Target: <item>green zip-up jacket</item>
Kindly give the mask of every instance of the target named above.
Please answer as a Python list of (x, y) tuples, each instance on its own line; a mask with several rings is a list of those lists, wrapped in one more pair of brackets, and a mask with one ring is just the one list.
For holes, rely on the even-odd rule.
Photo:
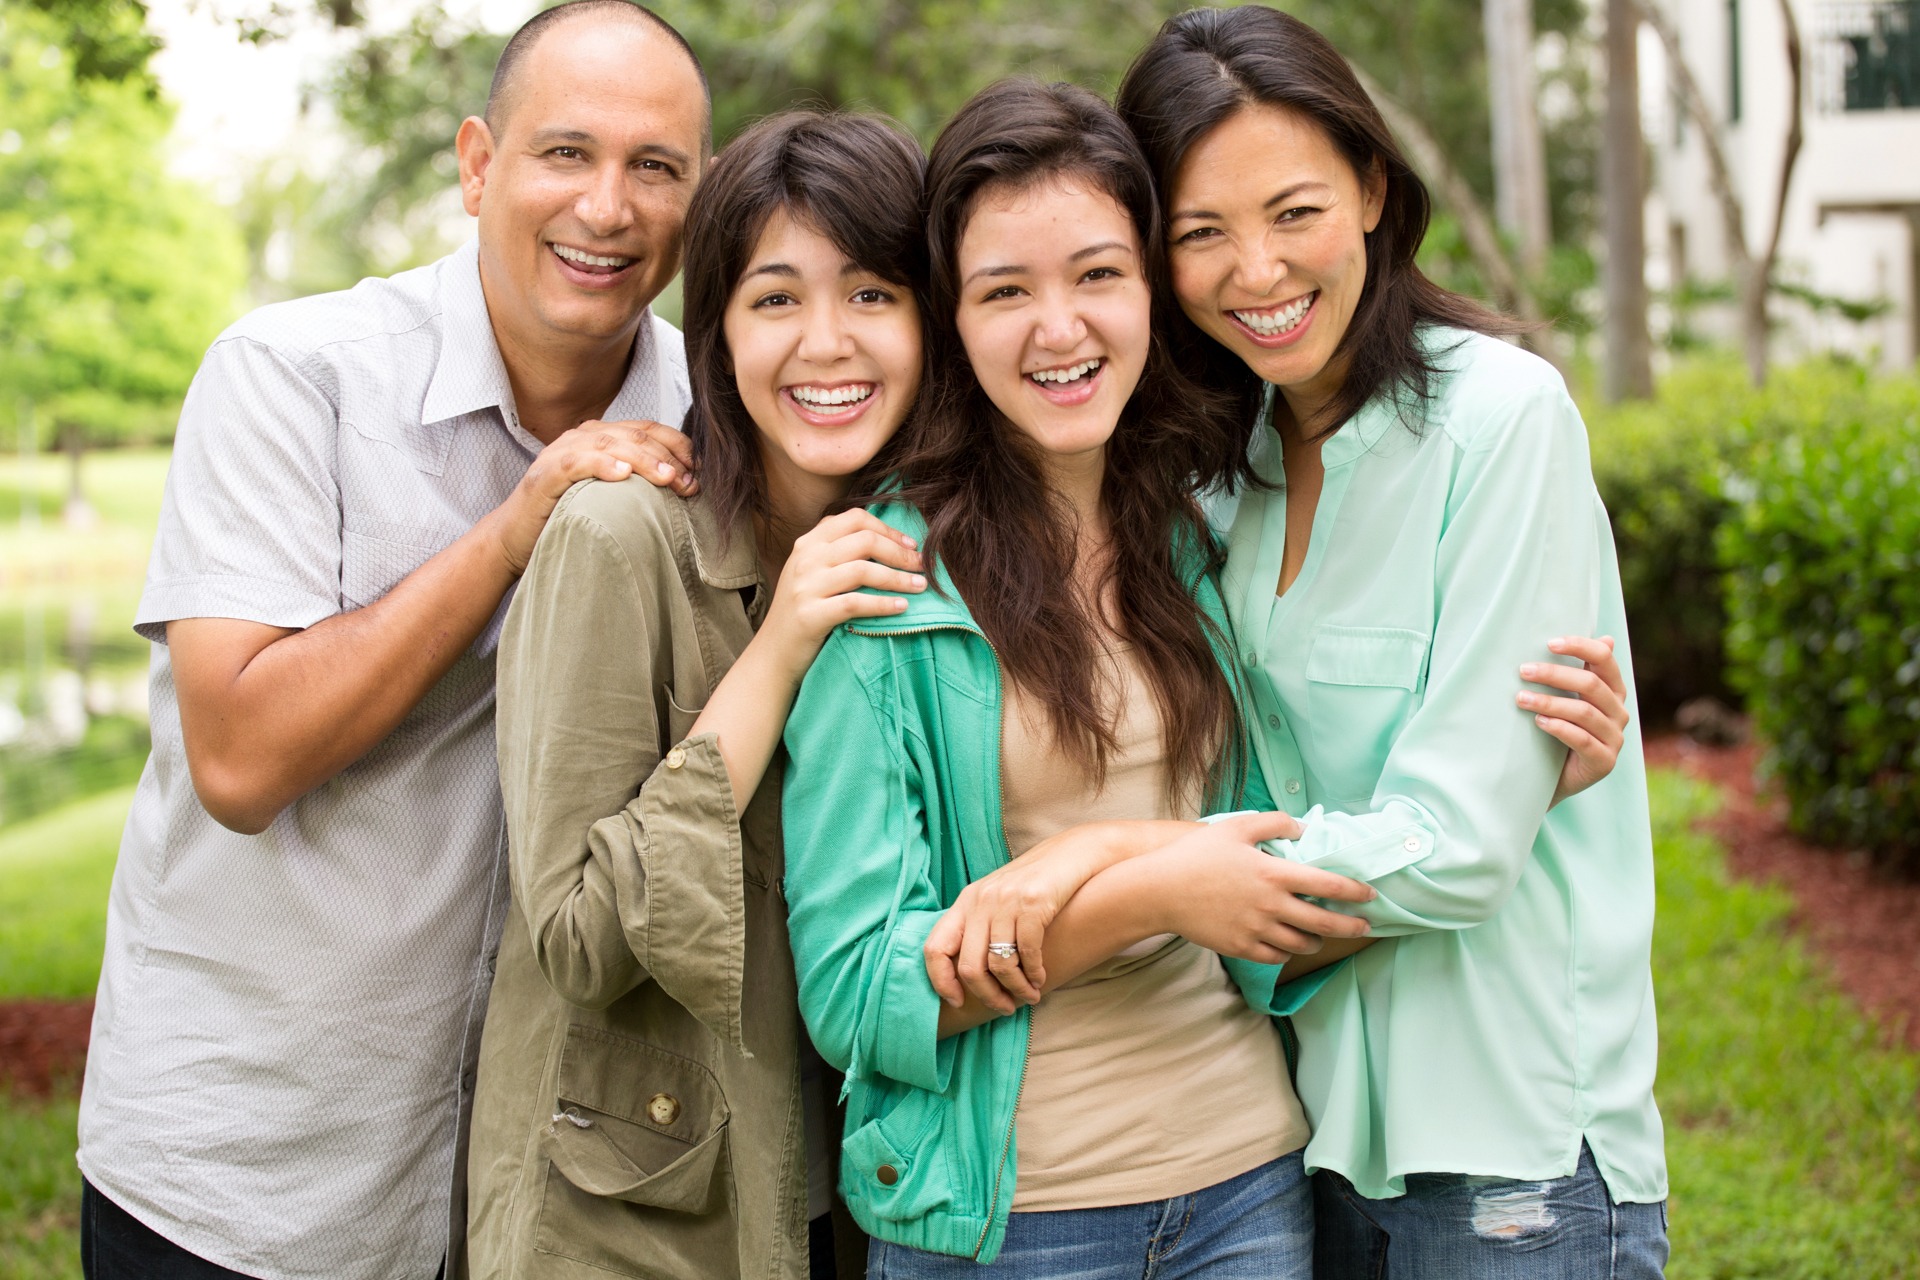
[[(874, 1237), (918, 1249), (992, 1262), (1003, 1241), (1018, 1168), (1014, 1115), (1025, 1069), (1030, 1018), (1026, 1008), (945, 1040), (936, 1037), (940, 1002), (926, 974), (922, 947), (935, 922), (966, 886), (1010, 859), (1001, 820), (1002, 675), (997, 657), (941, 566), (899, 616), (850, 622), (831, 634), (802, 686), (784, 735), (790, 759), (782, 794), (789, 924), (803, 1017), (822, 1056), (847, 1075), (847, 1112), (839, 1190), (860, 1225)], [(1279, 968), (1228, 958), (1225, 966), (1253, 1008), (1275, 1015), (1289, 1014), (1328, 979), (1328, 970), (1276, 989)], [(1183, 558), (1196, 604), (1216, 627), (1216, 655), (1226, 666), (1233, 649), (1218, 585), (1197, 549)], [(1216, 797), (1215, 809), (1273, 807), (1252, 758), (1241, 795)], [(924, 539), (925, 523), (912, 507), (882, 504), (874, 514), (902, 532)]]

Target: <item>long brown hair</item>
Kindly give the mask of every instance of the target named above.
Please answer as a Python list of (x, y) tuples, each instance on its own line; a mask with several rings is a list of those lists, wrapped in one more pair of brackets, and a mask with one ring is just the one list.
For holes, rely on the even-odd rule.
[[(1334, 356), (1350, 362), (1320, 435), (1330, 434), (1383, 390), (1397, 399), (1403, 421), (1413, 425), (1440, 369), (1418, 342), (1419, 327), (1438, 324), (1502, 337), (1529, 331), (1530, 327), (1432, 283), (1414, 261), (1431, 219), (1430, 194), (1405, 158), (1379, 111), (1339, 52), (1313, 28), (1289, 14), (1251, 3), (1238, 8), (1196, 8), (1169, 18), (1133, 63), (1120, 84), (1115, 104), (1150, 160), (1164, 200), (1172, 199), (1172, 183), (1187, 152), (1212, 129), (1243, 108), (1265, 105), (1300, 113), (1322, 130), (1361, 180), (1378, 171), (1386, 180), (1382, 217), (1365, 239), (1367, 262), (1362, 295)], [(1209, 385), (1233, 393), (1249, 420), (1260, 406), (1266, 384), (1238, 357), (1180, 316), (1174, 339), (1188, 365)]]
[[(929, 339), (934, 381), (923, 437), (902, 466), (911, 484), (905, 495), (928, 519), (927, 555), (942, 562), (998, 655), (1007, 676), (1046, 707), (1056, 742), (1102, 783), (1116, 739), (1118, 709), (1101, 696), (1098, 660), (1106, 630), (1098, 603), (1112, 591), (1120, 635), (1134, 646), (1160, 709), (1171, 797), (1241, 769), (1236, 699), (1213, 651), (1211, 626), (1197, 610), (1180, 562), (1195, 559), (1213, 569), (1219, 556), (1193, 493), (1232, 472), (1248, 440), (1231, 400), (1194, 383), (1173, 359), (1163, 334), (1166, 267), (1160, 213), (1145, 156), (1110, 105), (1076, 86), (1015, 79), (989, 86), (959, 111), (939, 137), (929, 159), (927, 233), (931, 269)], [(959, 245), (982, 193), (1016, 191), (1061, 178), (1082, 182), (1114, 199), (1133, 221), (1155, 307), (1146, 367), (1107, 447), (1101, 496), (1112, 531), (1106, 578), (1087, 599), (1075, 591), (1076, 525), (1065, 500), (1048, 492), (1036, 446), (995, 407), (973, 374), (956, 325)]]
[[(683, 293), (686, 350), (693, 403), (685, 419), (703, 489), (723, 531), (731, 531), (744, 512), (766, 515), (767, 494), (757, 429), (739, 394), (723, 324), (727, 307), (770, 218), (779, 210), (823, 235), (860, 267), (923, 298), (926, 285), (926, 251), (921, 213), (925, 159), (918, 143), (897, 124), (877, 115), (803, 108), (778, 113), (753, 125), (728, 145), (697, 190), (687, 216)], [(866, 493), (894, 470), (912, 432), (917, 407), (876, 458), (855, 477), (853, 493)]]

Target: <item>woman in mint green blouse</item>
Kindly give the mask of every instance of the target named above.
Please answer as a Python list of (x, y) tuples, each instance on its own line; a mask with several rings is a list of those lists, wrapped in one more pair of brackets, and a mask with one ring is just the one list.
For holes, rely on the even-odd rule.
[(1129, 71), (1117, 101), (1156, 168), (1166, 209), (1174, 293), (1193, 327), (1188, 363), (1262, 415), (1251, 464), (1259, 478), (1233, 515), (1225, 582), (1263, 773), (1302, 831), (1271, 851), (1371, 884), (1379, 898), (1350, 910), (1372, 923), (1372, 940), (1298, 1011), (1298, 1091), (1314, 1128), (1305, 1163), (1315, 1170), (1318, 1277), (1657, 1277), (1666, 1259), (1663, 1133), (1652, 1095), (1657, 1050), (1649, 960), (1654, 881), (1642, 753), (1631, 731), (1611, 777), (1549, 810), (1564, 756), (1523, 710), (1501, 711), (1502, 690), (1546, 635), (1626, 634), (1609, 522), (1592, 484), (1584, 425), (1553, 368), (1500, 339), (1515, 326), (1424, 279), (1413, 261), (1429, 216), (1428, 196), (1343, 59), (1310, 27), (1271, 9), (1194, 10), (1170, 20)]

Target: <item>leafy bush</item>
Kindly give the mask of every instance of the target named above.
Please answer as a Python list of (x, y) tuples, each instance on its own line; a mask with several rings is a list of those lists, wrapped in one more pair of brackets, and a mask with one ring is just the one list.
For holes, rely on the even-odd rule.
[(1734, 683), (1745, 693), (1759, 732), (1774, 745), (1775, 767), (1797, 829), (1822, 843), (1870, 848), (1889, 866), (1920, 875), (1920, 382), (1902, 379), (1865, 382), (1808, 406), (1800, 426), (1753, 454), (1724, 487), (1740, 503), (1720, 531), (1720, 550), (1728, 571), (1728, 649)]
[(1725, 679), (1722, 647), (1725, 613), (1714, 535), (1731, 507), (1719, 490), (1722, 473), (1749, 448), (1759, 398), (1749, 385), (1743, 368), (1732, 361), (1682, 365), (1662, 381), (1657, 399), (1592, 410), (1587, 415), (1595, 480), (1612, 519), (1630, 625), (1641, 715), (1656, 724), (1668, 720), (1679, 705), (1694, 697), (1711, 696), (1730, 702), (1736, 697)]

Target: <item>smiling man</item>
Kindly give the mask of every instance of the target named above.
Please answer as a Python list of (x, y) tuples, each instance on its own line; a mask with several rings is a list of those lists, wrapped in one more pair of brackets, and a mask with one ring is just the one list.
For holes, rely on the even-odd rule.
[(576, 479), (646, 473), (691, 488), (678, 424), (689, 401), (680, 335), (647, 309), (678, 268), (685, 211), (710, 149), (705, 77), (677, 32), (625, 0), (584, 0), (538, 15), (506, 47), (484, 117), (465, 120), (457, 136), (462, 194), (479, 241), (424, 269), (251, 313), (214, 343), (186, 400), (137, 629), (153, 641), (153, 749), (122, 840), (80, 1119), (84, 1263), (89, 1277), (421, 1280), (462, 1270), (464, 1141), (478, 1040), (507, 895), (493, 716), (495, 647), (504, 606), (555, 503)]

